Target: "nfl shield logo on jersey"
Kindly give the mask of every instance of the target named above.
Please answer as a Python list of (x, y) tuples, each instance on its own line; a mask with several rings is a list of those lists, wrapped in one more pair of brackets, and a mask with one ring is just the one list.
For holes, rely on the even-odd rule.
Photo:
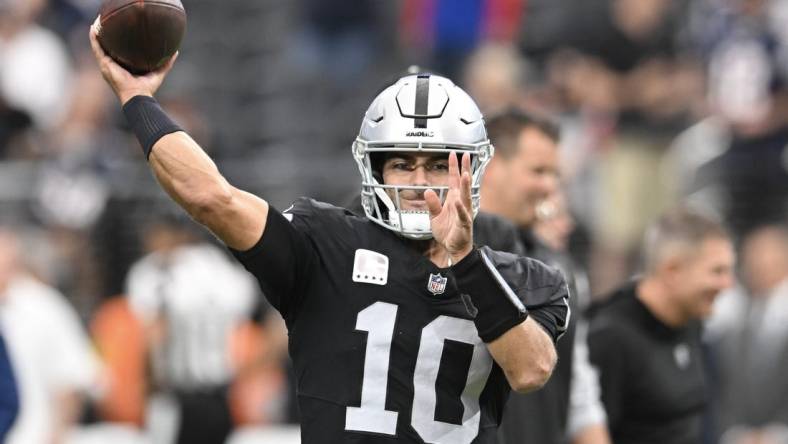
[(428, 282), (427, 289), (434, 295), (438, 295), (444, 293), (447, 281), (447, 278), (443, 277), (439, 274), (430, 274)]

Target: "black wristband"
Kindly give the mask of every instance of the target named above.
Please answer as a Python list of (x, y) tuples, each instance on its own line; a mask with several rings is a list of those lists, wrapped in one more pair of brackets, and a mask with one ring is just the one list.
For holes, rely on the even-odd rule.
[(475, 249), (459, 262), (450, 268), (456, 282), (458, 290), (467, 304), (469, 299), (476, 311), (474, 321), (480, 337), (484, 342), (489, 343), (513, 327), (523, 322), (528, 316), (527, 309), (500, 275), (492, 263), (480, 250)]
[(154, 144), (162, 137), (168, 134), (183, 130), (177, 124), (172, 121), (153, 97), (139, 95), (133, 97), (123, 105), (123, 112), (132, 130), (142, 147), (146, 160), (148, 159)]

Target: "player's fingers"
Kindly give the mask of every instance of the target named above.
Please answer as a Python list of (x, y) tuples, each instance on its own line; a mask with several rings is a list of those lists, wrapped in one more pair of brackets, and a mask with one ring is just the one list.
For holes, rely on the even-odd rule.
[(127, 74), (126, 70), (116, 63), (102, 48), (98, 40), (98, 34), (100, 30), (100, 16), (98, 16), (90, 28), (89, 37), (92, 50), (104, 75), (113, 78)]
[(449, 155), (449, 182), (448, 180), (449, 189), (455, 189), (460, 186), (458, 161), (456, 151), (452, 151)]
[(99, 43), (97, 38), (98, 34), (99, 21), (99, 17), (97, 17), (96, 21), (91, 25), (89, 33), (89, 38), (92, 50), (97, 59), (100, 60), (106, 55)]
[(471, 183), (471, 179), (469, 171), (465, 170), (462, 174), (460, 187), (461, 191), (461, 203), (468, 211), (472, 211)]
[(152, 73), (159, 75), (166, 75), (172, 68), (179, 55), (179, 51), (176, 51), (170, 58), (162, 67)]
[(114, 61), (109, 57), (103, 49), (98, 41), (98, 31), (100, 26), (99, 17), (96, 20), (90, 28), (89, 36), (91, 48), (96, 58), (100, 68), (105, 77), (109, 78), (113, 77), (113, 65), (116, 65)]
[(179, 55), (179, 51), (176, 51), (170, 59), (165, 66), (166, 70), (168, 71), (173, 67), (176, 60), (178, 59)]
[(100, 71), (105, 79), (112, 84), (113, 75), (111, 69), (111, 61), (109, 58), (103, 51), (96, 40), (94, 35), (91, 35), (91, 43), (93, 51), (99, 67)]
[(463, 153), (461, 163), (461, 177), (460, 184), (461, 198), (466, 207), (470, 208), (470, 180), (471, 170), (470, 153), (467, 151)]
[(471, 156), (469, 152), (465, 152), (462, 156), (461, 167), (461, 174), (465, 172), (469, 174), (471, 173)]
[(466, 229), (472, 226), (472, 219), (469, 212), (469, 209), (465, 207), (463, 203), (459, 201), (455, 201), (455, 207), (457, 216), (462, 227), (466, 228)]
[(100, 27), (100, 19), (101, 17), (99, 13), (91, 25), (89, 30), (89, 34), (94, 35), (92, 34), (97, 34)]
[(430, 218), (434, 218), (438, 216), (442, 210), (440, 199), (435, 191), (431, 189), (424, 191), (424, 198), (428, 208), (430, 214)]

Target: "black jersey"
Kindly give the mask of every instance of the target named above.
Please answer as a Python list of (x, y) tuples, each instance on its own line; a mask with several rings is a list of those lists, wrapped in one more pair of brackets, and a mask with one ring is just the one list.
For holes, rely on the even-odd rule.
[[(510, 389), (501, 369), (496, 365), (478, 334), (468, 308), (451, 282), (446, 269), (440, 269), (398, 235), (344, 209), (302, 198), (282, 215), (271, 208), (264, 235), (256, 247), (235, 256), (257, 277), (270, 303), (282, 313), (289, 330), (289, 345), (296, 375), (303, 443), (492, 443)], [(484, 249), (498, 271), (526, 306), (531, 316), (556, 338), (564, 330), (568, 314), (566, 285), (560, 273), (538, 262)]]
[(702, 415), (706, 401), (700, 324), (695, 322), (683, 328), (674, 329), (660, 322), (636, 296), (636, 285), (632, 282), (614, 294), (606, 304), (594, 310), (588, 337), (591, 362), (599, 369), (602, 399), (607, 412), (611, 437), (616, 444), (663, 444), (696, 444), (702, 441)]

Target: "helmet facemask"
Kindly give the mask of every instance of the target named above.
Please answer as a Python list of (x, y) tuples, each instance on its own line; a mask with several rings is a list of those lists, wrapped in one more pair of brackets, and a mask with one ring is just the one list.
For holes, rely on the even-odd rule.
[(422, 193), (431, 188), (443, 203), (448, 192), (448, 186), (389, 185), (383, 183), (382, 174), (383, 161), (372, 161), (377, 156), (384, 156), (388, 153), (441, 153), (448, 156), (455, 151), (459, 157), (465, 152), (469, 152), (471, 157), (471, 196), (473, 217), (478, 213), (480, 205), (480, 187), (484, 171), (492, 155), (492, 147), (489, 143), (460, 146), (455, 145), (448, 147), (444, 145), (420, 143), (406, 144), (401, 143), (395, 144), (371, 143), (357, 139), (353, 146), (354, 159), (362, 176), (361, 191), (361, 203), (368, 218), (373, 221), (407, 238), (420, 240), (432, 238), (429, 210), (410, 210), (402, 209), (401, 192), (408, 191)]

